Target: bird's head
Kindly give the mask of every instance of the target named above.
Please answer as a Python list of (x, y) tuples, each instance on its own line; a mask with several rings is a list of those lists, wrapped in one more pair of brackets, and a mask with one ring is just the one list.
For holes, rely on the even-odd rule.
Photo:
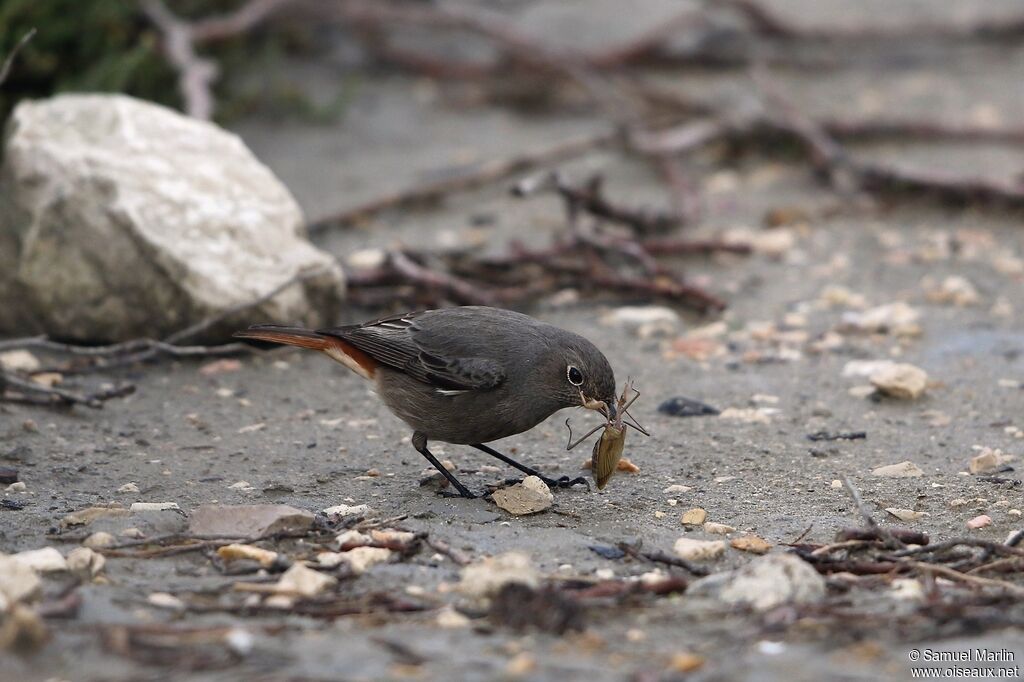
[(553, 379), (558, 387), (558, 396), (565, 406), (582, 406), (606, 413), (610, 417), (614, 417), (616, 408), (616, 389), (614, 373), (606, 357), (593, 344), (579, 336), (571, 342), (562, 346), (559, 361), (551, 372), (559, 375)]

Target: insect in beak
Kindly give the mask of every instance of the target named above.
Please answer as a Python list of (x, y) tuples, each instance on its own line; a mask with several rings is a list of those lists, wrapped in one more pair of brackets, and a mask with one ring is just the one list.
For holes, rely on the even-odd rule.
[[(628, 410), (640, 395), (633, 385), (628, 379), (621, 396), (614, 405), (609, 405), (605, 402), (589, 399), (580, 391), (581, 406), (600, 412), (606, 418), (604, 422), (574, 441), (568, 418), (565, 425), (569, 428), (569, 439), (567, 443), (567, 450), (571, 450), (599, 430), (603, 430), (601, 436), (594, 444), (591, 462), (592, 472), (599, 489), (603, 489), (616, 469), (622, 456), (627, 427), (632, 427), (644, 435), (651, 435), (632, 416)], [(630, 400), (629, 394), (632, 390), (634, 394)]]
[(603, 401), (587, 398), (581, 390), (579, 394), (582, 406), (587, 409), (594, 410), (602, 414), (607, 418), (613, 418), (610, 414), (608, 405)]

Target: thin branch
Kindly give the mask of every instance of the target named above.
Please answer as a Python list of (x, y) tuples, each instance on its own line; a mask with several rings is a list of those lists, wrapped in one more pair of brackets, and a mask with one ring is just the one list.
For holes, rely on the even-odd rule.
[(892, 549), (899, 549), (905, 547), (905, 544), (900, 540), (890, 531), (880, 526), (875, 520), (871, 512), (862, 499), (859, 491), (849, 478), (843, 473), (841, 480), (845, 489), (852, 499), (857, 510), (865, 522), (867, 527), (876, 532), (888, 547)]
[(251, 0), (234, 11), (224, 15), (208, 17), (194, 23), (192, 27), (192, 38), (195, 43), (203, 43), (233, 38), (255, 28), (288, 5), (293, 4), (296, 0)]
[(173, 15), (161, 0), (141, 0), (141, 6), (146, 15), (162, 34), (162, 47), (165, 55), (179, 75), (179, 88), (184, 104), (185, 111), (189, 116), (203, 120), (211, 120), (214, 109), (214, 101), (211, 88), (218, 75), (218, 68), (215, 62), (198, 56), (195, 52), (192, 26)]
[(92, 408), (100, 408), (108, 400), (129, 395), (135, 392), (135, 385), (125, 384), (120, 386), (91, 393), (79, 393), (51, 386), (46, 386), (20, 378), (7, 371), (0, 371), (0, 402), (24, 402), (32, 404), (53, 405), (73, 405), (80, 404)]
[(973, 574), (966, 574), (946, 566), (919, 561), (910, 561), (906, 563), (919, 570), (939, 575), (955, 581), (978, 586), (996, 588), (1017, 596), (1024, 596), (1024, 587), (1006, 581), (981, 577)]
[(255, 299), (232, 306), (159, 340), (149, 339), (136, 339), (104, 346), (86, 346), (56, 342), (41, 336), (30, 337), (0, 341), (0, 351), (22, 348), (35, 348), (89, 359), (90, 363), (84, 366), (55, 368), (62, 372), (79, 372), (98, 369), (107, 369), (144, 362), (159, 356), (180, 357), (200, 357), (228, 355), (251, 352), (252, 346), (242, 343), (230, 343), (219, 345), (178, 345), (184, 340), (206, 331), (231, 317), (260, 306), (291, 287), (324, 274), (325, 268), (308, 272), (300, 272)]
[(0, 86), (5, 82), (10, 72), (13, 63), (17, 55), (24, 46), (36, 35), (36, 28), (31, 28), (18, 42), (10, 51), (0, 68)]
[(556, 143), (552, 146), (505, 159), (498, 159), (485, 162), (466, 172), (447, 178), (433, 180), (387, 194), (350, 209), (312, 221), (309, 228), (312, 233), (334, 225), (345, 225), (360, 221), (388, 209), (408, 207), (434, 203), (453, 193), (475, 189), (510, 177), (543, 165), (567, 161), (612, 143), (619, 135), (613, 131), (606, 131)]
[(390, 253), (389, 261), (395, 270), (411, 282), (424, 286), (441, 290), (462, 304), (481, 305), (491, 305), (495, 303), (495, 299), (479, 287), (451, 274), (431, 270), (417, 263), (406, 254), (400, 251)]

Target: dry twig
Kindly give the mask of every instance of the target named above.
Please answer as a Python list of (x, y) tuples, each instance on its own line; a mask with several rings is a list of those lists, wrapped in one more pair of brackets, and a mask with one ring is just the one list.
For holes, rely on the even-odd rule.
[(0, 86), (5, 82), (10, 72), (13, 63), (17, 55), (24, 46), (33, 38), (36, 33), (36, 29), (32, 28), (19, 40), (11, 50), (0, 67)]
[(604, 146), (614, 141), (619, 136), (615, 131), (608, 131), (559, 142), (553, 146), (505, 159), (492, 160), (478, 165), (473, 169), (448, 178), (429, 181), (409, 188), (384, 195), (350, 209), (312, 221), (310, 231), (315, 232), (334, 225), (345, 225), (369, 218), (387, 209), (412, 207), (435, 203), (454, 193), (478, 188), (510, 177), (543, 165), (569, 160)]
[(161, 0), (139, 0), (142, 10), (161, 34), (163, 51), (169, 62), (179, 73), (179, 86), (186, 114), (195, 118), (209, 120), (214, 115), (215, 105), (212, 87), (218, 76), (218, 66), (213, 60), (201, 57), (195, 52), (196, 44), (229, 38), (245, 33), (263, 22), (293, 0), (251, 0), (234, 12), (226, 15), (210, 17), (194, 24), (184, 21), (173, 14)]

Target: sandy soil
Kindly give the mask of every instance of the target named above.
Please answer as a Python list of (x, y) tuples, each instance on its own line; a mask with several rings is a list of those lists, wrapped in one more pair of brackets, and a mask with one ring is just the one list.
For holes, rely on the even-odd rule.
[[(924, 203), (841, 214), (786, 228), (793, 240), (780, 254), (681, 262), (682, 268), (728, 298), (725, 334), (710, 341), (708, 359), (672, 350), (674, 341), (715, 320), (687, 316), (668, 334), (641, 339), (632, 329), (601, 324), (613, 301), (541, 302), (529, 312), (588, 336), (607, 353), (621, 381), (631, 375), (644, 393), (634, 413), (654, 434), (647, 440), (631, 434), (625, 451), (641, 472), (617, 475), (604, 491), (558, 490), (552, 511), (512, 518), (486, 500), (449, 499), (417, 484), (427, 464), (408, 443), (409, 429), (386, 411), (361, 379), (319, 356), (284, 350), (243, 358), (237, 371), (205, 375), (199, 362), (166, 363), (103, 376), (134, 381), (139, 391), (98, 411), (59, 412), (0, 405), (0, 464), (18, 467), (29, 492), (4, 494), (27, 505), (0, 513), (0, 549), (14, 551), (61, 543), (51, 535), (66, 512), (106, 502), (174, 501), (187, 513), (202, 504), (284, 503), (312, 511), (342, 503), (368, 504), (379, 517), (409, 515), (402, 525), (443, 539), (475, 556), (523, 549), (543, 574), (640, 575), (651, 565), (603, 559), (587, 547), (641, 539), (645, 547), (669, 551), (677, 537), (714, 537), (680, 525), (680, 512), (699, 505), (716, 521), (782, 544), (810, 529), (806, 540), (827, 543), (838, 529), (860, 523), (846, 493), (831, 483), (845, 473), (857, 484), (879, 520), (888, 506), (928, 513), (910, 525), (940, 539), (968, 534), (1002, 542), (1022, 521), (1008, 512), (1024, 505), (1016, 471), (995, 482), (964, 474), (977, 445), (1024, 457), (1024, 338), (1024, 274), (999, 265), (1024, 255), (1021, 216), (1001, 211), (942, 209)], [(842, 624), (812, 615), (757, 615), (681, 595), (588, 610), (585, 635), (520, 634), (500, 627), (438, 628), (433, 611), (389, 617), (349, 617), (327, 622), (301, 617), (176, 616), (147, 604), (147, 595), (217, 586), (227, 582), (200, 553), (150, 560), (110, 559), (105, 570), (110, 584), (81, 587), (84, 603), (77, 619), (53, 623), (54, 640), (35, 658), (3, 657), (6, 679), (371, 679), (396, 678), (485, 680), (521, 674), (530, 679), (615, 679), (665, 674), (674, 655), (688, 651), (706, 660), (687, 680), (908, 680), (911, 648), (1007, 648), (1024, 658), (1022, 630), (970, 622), (886, 624), (911, 609), (875, 586), (829, 597), (875, 617)], [(366, 83), (342, 124), (322, 127), (245, 122), (237, 130), (294, 191), (310, 217), (324, 215), (445, 169), (545, 145), (604, 126), (592, 116), (520, 116), (503, 109), (455, 107), (424, 83), (398, 78)], [(938, 101), (954, 121), (986, 107), (1010, 121), (1024, 113), (1019, 51), (977, 49), (945, 62), (915, 61), (903, 70), (871, 63), (837, 77), (781, 74), (807, 106), (837, 111), (860, 104), (913, 114)], [(457, 196), (435, 211), (388, 214), (365, 228), (323, 234), (317, 241), (344, 260), (353, 250), (392, 244), (427, 245), (472, 234), (498, 250), (513, 236), (543, 242), (562, 222), (555, 199), (513, 200), (499, 187)], [(759, 232), (764, 210), (788, 205), (819, 206), (830, 201), (803, 166), (750, 157), (723, 166), (712, 156), (697, 159), (706, 211), (700, 234), (745, 227)], [(104, 651), (98, 626), (162, 622), (250, 627), (257, 640), (251, 655), (222, 670), (186, 671), (182, 666), (143, 664)], [(841, 334), (839, 346), (817, 353), (814, 342), (837, 327), (850, 306), (822, 303), (827, 287), (845, 287), (872, 306), (904, 300), (920, 312), (920, 337)], [(841, 376), (848, 361), (889, 358), (918, 365), (933, 379), (925, 397), (917, 401), (871, 400), (849, 393), (865, 380)], [(424, 552), (404, 562), (382, 565), (350, 583), (354, 593), (421, 587), (432, 600), (452, 601), (443, 586), (458, 582), (458, 566)], [(561, 413), (532, 431), (496, 446), (551, 474), (576, 474), (587, 451), (565, 452)], [(998, 175), (1024, 167), (1020, 151), (903, 146), (859, 149), (909, 163), (964, 163)], [(603, 170), (611, 195), (635, 203), (666, 200), (645, 166), (597, 152), (565, 167), (569, 173)], [(676, 419), (655, 410), (672, 396), (688, 396), (719, 407), (766, 409), (764, 422), (750, 423), (714, 417)], [(435, 453), (456, 463), (474, 489), (505, 476), (479, 467), (497, 463), (466, 447), (437, 445)], [(962, 306), (932, 301), (922, 280), (968, 279), (979, 293), (976, 304)], [(705, 93), (743, 91), (743, 74), (715, 72), (678, 85)], [(145, 533), (175, 532), (184, 521), (174, 512), (148, 512), (132, 520)], [(908, 459), (925, 471), (920, 478), (877, 478), (871, 469)], [(867, 431), (864, 440), (813, 443), (806, 435), (820, 431)], [(401, 641), (426, 661), (404, 667), (382, 640)], [(713, 570), (745, 564), (751, 556), (730, 550)], [(989, 513), (992, 526), (968, 532), (967, 519)], [(1023, 622), (1020, 603), (1007, 603), (1008, 622)], [(376, 312), (341, 310), (339, 321), (354, 321)], [(663, 493), (673, 483), (691, 487), (687, 493)], [(116, 492), (133, 481), (140, 493)]]

